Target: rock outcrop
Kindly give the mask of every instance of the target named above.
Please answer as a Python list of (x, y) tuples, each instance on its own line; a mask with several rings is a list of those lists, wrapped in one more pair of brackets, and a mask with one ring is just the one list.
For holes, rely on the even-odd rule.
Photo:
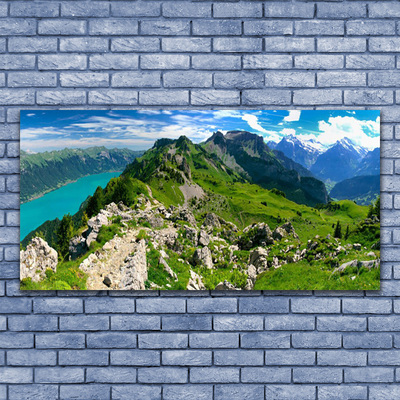
[(192, 270), (190, 270), (190, 277), (187, 286), (187, 290), (204, 290), (205, 288), (205, 286), (200, 275), (199, 275)]
[(193, 263), (196, 265), (203, 265), (207, 267), (208, 269), (212, 269), (213, 267), (212, 255), (210, 250), (208, 247), (199, 248), (197, 248), (193, 256)]
[(58, 254), (56, 250), (49, 246), (46, 241), (39, 237), (34, 237), (25, 250), (20, 252), (20, 279), (30, 278), (34, 283), (44, 279), (46, 270), (49, 269), (55, 272), (57, 267), (58, 259)]
[(265, 247), (265, 246), (273, 244), (274, 242), (271, 230), (267, 223), (259, 223), (248, 226), (244, 229), (243, 234), (239, 239), (238, 243), (241, 249), (245, 250), (249, 250), (254, 247), (259, 246)]

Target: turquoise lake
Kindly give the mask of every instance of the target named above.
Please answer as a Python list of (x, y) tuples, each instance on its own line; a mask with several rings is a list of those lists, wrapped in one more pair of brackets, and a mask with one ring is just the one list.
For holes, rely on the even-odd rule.
[(79, 179), (75, 182), (66, 185), (60, 188), (48, 193), (41, 197), (21, 205), (20, 220), (20, 235), (21, 241), (28, 234), (46, 221), (57, 218), (61, 219), (67, 213), (73, 214), (77, 212), (82, 202), (90, 195), (92, 195), (98, 186), (105, 187), (111, 178), (119, 176), (122, 172), (111, 172), (87, 176)]

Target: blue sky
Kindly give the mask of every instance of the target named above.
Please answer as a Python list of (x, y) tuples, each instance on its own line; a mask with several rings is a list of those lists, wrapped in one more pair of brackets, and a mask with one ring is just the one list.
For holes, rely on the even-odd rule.
[(266, 142), (271, 140), (277, 142), (287, 135), (294, 135), (305, 140), (316, 139), (324, 146), (328, 146), (345, 137), (350, 138), (354, 143), (371, 149), (379, 147), (380, 123), (380, 112), (375, 110), (340, 111), (324, 110), (290, 110), (162, 110), (122, 110), (118, 111), (102, 110), (21, 110), (21, 148), (26, 151), (37, 152), (56, 150), (68, 147), (72, 148), (98, 146), (126, 148), (137, 150), (149, 149), (158, 138), (177, 138), (184, 134), (196, 143), (206, 140), (214, 131), (246, 130), (263, 136)]

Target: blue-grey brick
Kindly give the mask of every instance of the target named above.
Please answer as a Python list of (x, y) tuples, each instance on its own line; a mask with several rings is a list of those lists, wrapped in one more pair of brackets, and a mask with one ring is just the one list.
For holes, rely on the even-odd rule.
[(108, 365), (108, 352), (103, 350), (93, 350), (63, 350), (59, 351), (59, 365), (86, 365), (103, 366)]
[(211, 52), (211, 39), (207, 38), (163, 38), (161, 47), (163, 52), (181, 53), (183, 48), (188, 52)]
[[(6, 314), (10, 313), (17, 314), (30, 314), (32, 305), (31, 299), (27, 298), (0, 298), (0, 314)], [(4, 230), (5, 233), (8, 230)], [(2, 228), (3, 230), (7, 228)]]
[(214, 76), (214, 84), (216, 88), (234, 88), (238, 89), (251, 88), (260, 88), (264, 86), (264, 77), (262, 72), (232, 72), (216, 73)]
[(60, 329), (65, 331), (78, 330), (96, 331), (101, 330), (109, 330), (109, 317), (105, 316), (85, 315), (76, 315), (74, 316), (64, 316), (60, 317)]
[(53, 368), (37, 368), (35, 371), (35, 382), (40, 383), (83, 383), (85, 378), (84, 377), (84, 368), (78, 367), (58, 368), (51, 367)]
[(394, 372), (392, 368), (370, 367), (366, 367), (362, 368), (345, 368), (344, 373), (344, 378), (345, 382), (357, 383), (361, 383), (365, 382), (370, 383), (388, 383), (394, 381)]
[(140, 64), (142, 69), (189, 69), (189, 56), (185, 55), (153, 54), (155, 55), (141, 55), (140, 60)]
[(116, 365), (139, 366), (156, 366), (160, 365), (160, 354), (158, 351), (146, 350), (114, 350), (110, 352), (110, 359), (111, 365)]
[(162, 329), (165, 331), (187, 331), (194, 330), (198, 331), (211, 330), (212, 328), (212, 316), (187, 315), (182, 316), (162, 316)]
[(139, 334), (139, 348), (151, 349), (176, 348), (186, 348), (188, 345), (188, 335), (179, 333), (150, 333), (148, 334)]
[(186, 400), (189, 398), (194, 398), (197, 400), (207, 400), (212, 398), (213, 394), (213, 390), (212, 386), (208, 385), (187, 385), (167, 385), (163, 387), (163, 400)]
[(351, 86), (366, 86), (366, 72), (350, 71), (322, 71), (317, 73), (317, 83), (319, 87), (329, 87), (342, 86), (346, 87)]
[(10, 5), (10, 16), (15, 17), (55, 17), (59, 16), (59, 3), (43, 2), (31, 2), (29, 3), (21, 1), (17, 2), (12, 2)]
[(138, 21), (134, 19), (125, 19), (127, 20), (119, 19), (94, 19), (89, 21), (89, 34), (92, 35), (136, 35), (138, 32)]
[(5, 316), (0, 316), (0, 331), (5, 331), (7, 328), (7, 317)]
[(90, 348), (135, 348), (137, 340), (136, 334), (132, 333), (118, 332), (102, 332), (98, 333), (92, 333), (87, 335), (87, 347)]
[[(369, 4), (369, 17), (372, 18), (390, 18), (392, 19), (400, 16), (400, 4), (396, 2), (376, 2), (378, 3), (373, 3)], [(384, 24), (388, 23), (388, 21), (384, 21)]]
[[(330, 89), (309, 89), (307, 90), (300, 90), (294, 91), (293, 100), (294, 105), (337, 105), (342, 103), (342, 93), (340, 90)], [(339, 312), (337, 309), (337, 304), (333, 307), (329, 307), (327, 312), (330, 313), (335, 312)], [(319, 307), (317, 302), (308, 312), (313, 312), (314, 307)], [(323, 300), (339, 300), (337, 299), (320, 299)], [(323, 305), (320, 312), (323, 312)], [(338, 311), (332, 311), (333, 309)], [(307, 312), (305, 309), (303, 312)]]
[(234, 52), (232, 53), (243, 52), (247, 53), (250, 52), (258, 52), (262, 51), (262, 38), (213, 38), (213, 50), (216, 52)]
[(0, 369), (0, 383), (5, 383), (9, 384), (16, 383), (29, 383), (33, 381), (33, 369), (24, 367), (20, 368), (14, 368), (4, 367)]
[(240, 105), (240, 93), (230, 90), (191, 90), (191, 104), (194, 105)]
[(134, 54), (128, 54), (130, 55), (122, 54), (97, 54), (90, 56), (89, 61), (90, 68), (96, 70), (104, 70), (102, 69), (111, 70), (138, 69), (138, 56)]
[(95, 313), (97, 314), (102, 313), (133, 313), (135, 310), (135, 299), (117, 298), (91, 298), (85, 300), (85, 312), (90, 314)]
[(329, 350), (327, 351), (318, 351), (317, 358), (317, 364), (325, 366), (367, 366), (367, 353), (365, 352), (354, 351), (334, 350)]
[(366, 55), (346, 55), (346, 68), (355, 69), (392, 69), (395, 65), (395, 61), (394, 56), (390, 55), (373, 55), (370, 54)]
[(60, 385), (60, 399), (65, 400), (75, 399), (84, 400), (106, 400), (110, 399), (110, 388), (108, 385), (94, 384), (90, 384), (86, 385)]
[[(400, 313), (400, 301), (398, 300), (394, 300), (393, 304), (394, 308), (394, 312), (397, 314), (398, 313)], [(394, 266), (395, 275), (395, 279), (399, 279), (397, 277), (398, 272), (398, 268), (399, 266), (395, 265), (397, 266)]]
[(347, 334), (343, 335), (343, 347), (346, 348), (364, 349), (388, 348), (392, 348), (392, 337), (390, 334), (380, 333), (360, 333), (358, 334)]
[[(30, 90), (26, 89), (0, 89), (0, 105), (34, 105), (34, 92)], [(14, 172), (11, 168), (4, 173), (12, 173)]]
[(298, 35), (305, 36), (328, 35), (328, 36), (335, 35), (344, 35), (344, 22), (340, 21), (332, 21), (310, 20), (306, 20), (304, 21), (295, 21), (295, 33)]
[(381, 151), (382, 157), (389, 158), (399, 158), (400, 152), (400, 146), (399, 142), (392, 142), (389, 144), (388, 142), (384, 142), (383, 144), (382, 142), (382, 147)]
[(58, 328), (58, 322), (57, 317), (53, 316), (40, 316), (31, 315), (27, 316), (9, 316), (8, 320), (8, 324), (9, 330), (14, 331), (56, 331)]
[(339, 386), (337, 385), (332, 385), (328, 386), (318, 386), (318, 400), (336, 400), (339, 398), (343, 400), (353, 400), (357, 399), (360, 400), (367, 400), (367, 390), (368, 390), (366, 386), (346, 385)]
[(221, 36), (219, 35), (228, 36), (232, 36), (241, 35), (242, 30), (242, 26), (241, 21), (231, 20), (205, 20), (195, 20), (192, 22), (193, 26), (193, 35), (204, 36), (202, 35), (211, 36)]
[(194, 333), (189, 335), (189, 346), (192, 348), (237, 348), (239, 345), (239, 333), (219, 333)]
[(394, 37), (386, 37), (384, 38), (374, 37), (369, 39), (369, 50), (372, 52), (396, 52), (398, 49), (400, 45), (400, 38)]
[(292, 346), (295, 348), (341, 348), (341, 334), (337, 333), (313, 332), (309, 332), (305, 333), (292, 333)]
[[(0, 242), (14, 244), (14, 240), (17, 236), (17, 229), (10, 227), (5, 228), (0, 228)], [(18, 163), (18, 160), (8, 159), (0, 160), (0, 173), (18, 173), (18, 167), (15, 162), (16, 160)], [(2, 194), (0, 197), (0, 206), (4, 209), (16, 209), (17, 207), (15, 196), (11, 194)], [(1, 98), (1, 90), (0, 92), (0, 100)]]
[(141, 29), (140, 33), (143, 35), (155, 35), (159, 36), (182, 35), (188, 35), (190, 32), (190, 21), (178, 20), (173, 21), (171, 20), (143, 20), (141, 23)]
[(286, 90), (269, 90), (255, 89), (253, 90), (244, 90), (242, 94), (242, 104), (245, 105), (289, 105), (291, 102), (291, 95), (290, 91)]
[(230, 316), (214, 316), (214, 330), (219, 331), (254, 331), (263, 330), (263, 318), (261, 315), (257, 316), (237, 316), (234, 315)]
[(161, 15), (160, 7), (160, 3), (156, 2), (116, 2), (111, 4), (111, 15), (117, 17), (153, 17)]
[(6, 17), (8, 12), (8, 4), (5, 2), (4, 2), (0, 4), (0, 17)]
[(239, 299), (239, 312), (242, 313), (285, 313), (289, 312), (289, 298), (279, 297), (270, 298), (266, 297), (258, 297), (256, 298), (243, 298)]
[(330, 52), (337, 53), (349, 52), (362, 53), (366, 51), (366, 39), (362, 38), (317, 38), (317, 51), (321, 52), (330, 53)]
[[(19, 263), (3, 263), (1, 271), (1, 275), (3, 279), (19, 279), (20, 274), (19, 271)], [(19, 239), (16, 239), (17, 243)]]
[(215, 400), (228, 400), (226, 399), (235, 400), (259, 400), (264, 399), (264, 386), (260, 385), (255, 385), (244, 384), (240, 385), (215, 385)]
[(290, 334), (284, 333), (256, 332), (258, 333), (249, 333), (241, 334), (241, 347), (244, 348), (290, 348)]
[(368, 326), (370, 331), (399, 331), (400, 329), (400, 316), (385, 316), (381, 317), (370, 317), (368, 322)]
[(28, 385), (9, 385), (9, 400), (18, 400), (22, 399), (31, 400), (46, 400), (56, 398), (58, 397), (58, 389), (57, 385), (40, 385), (32, 384)]
[(129, 37), (125, 38), (113, 38), (111, 41), (111, 50), (114, 52), (158, 52), (160, 49), (160, 42), (159, 38), (145, 37)]
[(57, 355), (56, 351), (52, 350), (29, 350), (25, 349), (23, 350), (12, 350), (7, 352), (7, 364), (11, 366), (55, 366), (57, 359)]
[(365, 317), (336, 316), (322, 316), (317, 318), (317, 329), (320, 331), (365, 331), (367, 327), (367, 322)]
[(334, 3), (317, 3), (317, 18), (334, 18), (344, 19), (351, 18), (359, 18), (366, 17), (367, 13), (366, 5), (359, 3), (342, 3), (338, 4)]
[(312, 55), (295, 55), (295, 67), (302, 69), (338, 69), (343, 68), (344, 62), (344, 55), (330, 55), (314, 54)]
[(398, 385), (390, 385), (386, 386), (382, 385), (371, 385), (369, 393), (369, 399), (372, 400), (381, 400), (394, 399), (399, 397), (400, 395), (400, 386)]
[(38, 66), (39, 70), (70, 70), (68, 69), (77, 70), (75, 69), (81, 70), (85, 69), (87, 64), (87, 59), (86, 55), (74, 54), (57, 54), (53, 55), (38, 55)]
[[(139, 92), (139, 105), (189, 105), (189, 93), (187, 90), (161, 91), (143, 91), (143, 90)], [(178, 313), (182, 312), (179, 302), (178, 306), (175, 310), (175, 308), (166, 307), (165, 309), (161, 308), (157, 311), (155, 310), (152, 304), (149, 310), (146, 306), (141, 306), (142, 312), (148, 312), (171, 313)], [(184, 300), (182, 299), (159, 299), (162, 300)], [(159, 300), (157, 299), (145, 299), (148, 300)], [(150, 311), (151, 308), (154, 311)]]
[(241, 378), (242, 382), (247, 383), (290, 383), (291, 379), (291, 368), (276, 368), (254, 367), (246, 367), (241, 369)]
[[(209, 70), (237, 70), (241, 69), (241, 61), (240, 56), (234, 55), (219, 55), (214, 54), (210, 55), (192, 55), (192, 66), (194, 69)], [(189, 64), (189, 61), (186, 62)]]
[[(392, 231), (389, 229), (382, 229), (381, 232), (381, 243), (384, 244), (391, 244), (392, 242)], [(395, 277), (393, 278), (397, 279), (396, 274), (396, 272), (394, 272)], [(396, 271), (396, 269), (393, 270)]]
[(111, 329), (116, 330), (159, 330), (161, 325), (159, 316), (148, 316), (128, 315), (122, 316), (111, 316)]
[(188, 379), (188, 372), (187, 368), (163, 367), (157, 368), (152, 367), (148, 368), (138, 368), (138, 382), (143, 383), (187, 383)]
[(320, 298), (318, 299), (296, 298), (292, 299), (291, 306), (292, 312), (297, 313), (340, 313), (340, 299), (331, 298), (325, 299)]
[[(212, 87), (212, 72), (195, 71), (191, 70), (189, 71), (171, 71), (163, 73), (163, 81), (164, 87), (180, 88), (205, 87)], [(159, 75), (158, 77), (158, 87), (159, 85)]]
[(388, 87), (392, 86), (396, 87), (399, 86), (400, 82), (400, 75), (399, 71), (373, 71), (375, 72), (370, 72), (368, 75), (368, 82), (369, 86), (376, 87)]
[(314, 4), (310, 3), (296, 3), (274, 2), (267, 2), (264, 6), (264, 16), (270, 18), (312, 18), (314, 15)]
[(285, 365), (289, 366), (294, 365), (314, 365), (316, 360), (316, 354), (314, 351), (302, 350), (267, 350), (265, 353), (265, 365), (271, 365), (280, 366)]
[(109, 15), (109, 4), (106, 2), (94, 1), (89, 2), (67, 2), (61, 4), (61, 16), (66, 17), (103, 17)]
[(390, 314), (392, 310), (392, 304), (391, 300), (379, 299), (343, 299), (342, 304), (343, 309), (343, 313), (366, 314)]
[(314, 400), (316, 391), (315, 386), (308, 386), (303, 384), (301, 385), (266, 385), (266, 398), (269, 399), (291, 400), (296, 398), (300, 398), (303, 400)]
[(0, 338), (1, 348), (5, 349), (8, 348), (14, 349), (14, 348), (18, 349), (25, 348), (32, 348), (34, 344), (34, 339), (33, 334), (29, 333), (20, 333), (0, 332)]
[(35, 65), (35, 55), (23, 55), (7, 54), (1, 56), (0, 61), (0, 69), (7, 70), (26, 70), (33, 69)]
[[(393, 160), (383, 160), (385, 159), (381, 160), (381, 175), (392, 175), (393, 173)], [(384, 204), (382, 201), (382, 209), (388, 209), (388, 205), (384, 206)], [(382, 137), (381, 135), (381, 140), (386, 140)], [(389, 209), (393, 208), (391, 207), (391, 205)]]
[(369, 365), (393, 365), (397, 366), (400, 365), (400, 352), (395, 350), (382, 350), (376, 351), (369, 351), (368, 357), (368, 361)]
[(48, 348), (52, 348), (59, 349), (57, 348), (65, 349), (69, 348), (73, 349), (84, 348), (85, 346), (85, 335), (81, 333), (58, 333), (56, 334), (36, 334), (36, 338), (35, 345), (36, 343), (36, 348), (40, 348), (44, 349)]
[(288, 69), (292, 68), (292, 57), (289, 55), (255, 55), (243, 55), (243, 68), (246, 69)]
[[(19, 212), (15, 211), (8, 211), (6, 215), (6, 222), (8, 226), (19, 226), (20, 219), (19, 214)], [(19, 261), (18, 247), (14, 246), (15, 247), (9, 247), (5, 249), (8, 254), (8, 258), (7, 261)], [(18, 157), (19, 149), (15, 149), (9, 145), (16, 144), (18, 145), (18, 143), (8, 143), (7, 146), (7, 156), (10, 157)]]
[(11, 87), (57, 87), (57, 77), (55, 73), (47, 72), (31, 72), (10, 72), (8, 75), (8, 86)]
[(301, 331), (314, 330), (315, 326), (315, 317), (291, 315), (281, 315), (277, 316), (267, 316), (265, 319), (265, 330), (288, 330)]
[(314, 51), (315, 48), (314, 39), (310, 38), (301, 38), (273, 37), (266, 37), (264, 40), (265, 47), (265, 51), (270, 52), (280, 52), (285, 53), (294, 52), (298, 53), (303, 52), (309, 52)]
[(345, 104), (350, 105), (384, 105), (393, 104), (393, 92), (390, 90), (383, 90), (373, 89), (375, 90), (367, 89), (362, 90), (344, 90), (344, 100)]
[(179, 18), (204, 18), (211, 17), (211, 3), (194, 3), (174, 1), (175, 2), (167, 2), (162, 5), (162, 13), (164, 17)]
[(203, 350), (168, 350), (162, 352), (162, 365), (172, 365), (179, 366), (177, 365), (188, 366), (207, 366), (212, 364), (212, 352)]
[(38, 33), (41, 35), (82, 35), (86, 33), (86, 25), (85, 21), (72, 20), (68, 19), (57, 19), (55, 20), (40, 20), (38, 23)]
[(247, 3), (245, 2), (238, 3), (230, 3), (228, 7), (226, 3), (215, 3), (213, 10), (213, 16), (216, 18), (233, 18), (254, 17), (252, 18), (258, 17), (262, 17), (262, 4), (254, 2)]
[(265, 20), (261, 21), (244, 21), (244, 35), (255, 35), (260, 36), (267, 35), (289, 35), (293, 34), (293, 23), (290, 21)]
[(47, 90), (38, 92), (37, 93), (37, 104), (44, 105), (67, 105), (86, 104), (86, 92), (82, 90), (81, 91), (75, 90)]
[(84, 52), (88, 53), (93, 52), (108, 52), (108, 39), (95, 37), (88, 38), (82, 37), (84, 38), (60, 38), (60, 51), (67, 52)]
[[(346, 22), (346, 29), (347, 35), (356, 35), (358, 36), (369, 35), (373, 36), (378, 35), (395, 35), (395, 21), (385, 21), (383, 24), (382, 21), (376, 20), (361, 20), (351, 21), (351, 20)], [(383, 5), (380, 2), (379, 5)]]
[[(3, 87), (5, 86), (5, 75), (4, 73), (0, 73), (0, 86)], [(3, 122), (4, 122), (5, 118), (5, 114), (4, 110), (3, 110), (0, 115), (0, 121)]]
[(56, 52), (57, 48), (57, 38), (33, 37), (12, 37), (8, 39), (8, 46), (9, 52), (22, 53), (28, 52), (29, 53), (39, 53)]
[[(108, 73), (78, 72), (79, 73), (71, 72), (66, 73), (60, 73), (60, 82), (61, 86), (66, 87), (107, 87), (109, 84), (109, 77)], [(39, 73), (42, 75), (45, 73)]]
[(237, 299), (233, 298), (199, 298), (197, 299), (188, 299), (187, 308), (188, 313), (232, 313), (237, 312)]
[(246, 365), (264, 365), (264, 355), (263, 351), (259, 350), (215, 350), (214, 353), (214, 364), (217, 365), (237, 366)]
[(276, 71), (270, 71), (265, 74), (265, 86), (273, 88), (274, 87), (315, 87), (315, 74), (310, 72), (296, 72), (292, 71), (288, 72)]
[(12, 19), (12, 23), (10, 23), (10, 19), (6, 19), (0, 20), (0, 36), (28, 35), (34, 35), (36, 31), (36, 19), (14, 18)]
[(109, 367), (107, 368), (87, 368), (86, 375), (86, 382), (89, 383), (136, 383), (136, 370), (132, 368), (116, 367)]
[(161, 400), (161, 387), (153, 385), (149, 386), (147, 385), (120, 385), (112, 387), (112, 398), (115, 400), (140, 400), (144, 399), (149, 400)]
[(293, 382), (296, 383), (342, 383), (342, 369), (338, 368), (331, 368), (328, 367), (324, 368), (293, 368)]
[(240, 378), (239, 377), (239, 368), (219, 367), (214, 367), (210, 368), (190, 368), (190, 381), (193, 383), (238, 383)]

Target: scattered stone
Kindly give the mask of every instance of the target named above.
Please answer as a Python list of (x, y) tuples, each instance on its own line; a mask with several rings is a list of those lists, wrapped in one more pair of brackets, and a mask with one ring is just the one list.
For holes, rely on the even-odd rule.
[(372, 257), (376, 257), (376, 254), (375, 253), (371, 251), (372, 252), (367, 253), (367, 256)]
[(205, 228), (212, 228), (210, 229), (219, 228), (217, 229), (221, 228), (221, 225), (219, 217), (214, 213), (207, 213), (206, 215), (202, 226)]
[(203, 230), (201, 230), (199, 234), (198, 243), (199, 245), (204, 246), (208, 246), (208, 245), (210, 242), (210, 236)]
[(216, 285), (214, 290), (239, 290), (233, 284), (226, 280)]
[(354, 243), (353, 245), (353, 249), (357, 251), (360, 251), (362, 247), (361, 244), (357, 243)]
[(192, 270), (190, 270), (190, 277), (187, 286), (187, 290), (202, 290), (206, 289), (201, 277), (201, 276), (196, 273)]
[(257, 273), (259, 274), (264, 271), (268, 269), (268, 263), (267, 259), (268, 255), (268, 251), (262, 247), (258, 247), (251, 252), (250, 255), (249, 263), (256, 268)]
[(107, 286), (108, 287), (110, 287), (112, 283), (111, 279), (107, 276), (106, 276), (103, 281), (103, 284)]
[(88, 251), (88, 247), (86, 243), (86, 239), (82, 236), (75, 236), (70, 240), (69, 245), (69, 253), (70, 255), (72, 260), (74, 260), (78, 258), (84, 254)]
[(179, 220), (187, 222), (191, 225), (194, 226), (196, 226), (196, 221), (194, 216), (192, 212), (186, 207), (179, 207), (174, 213), (174, 220)]
[(163, 268), (170, 276), (171, 277), (176, 280), (177, 282), (178, 278), (176, 274), (170, 267), (163, 257), (160, 257), (159, 262), (159, 264), (163, 266)]
[(191, 227), (186, 225), (184, 226), (186, 238), (192, 242), (195, 247), (197, 247), (198, 241), (198, 234), (197, 230), (193, 227)]
[(56, 250), (49, 246), (45, 240), (39, 237), (34, 237), (28, 245), (25, 251), (20, 251), (20, 279), (30, 278), (34, 283), (44, 279), (46, 270), (49, 269), (56, 273), (58, 258), (58, 254)]
[(213, 267), (212, 255), (210, 250), (207, 246), (202, 248), (196, 249), (196, 250), (193, 256), (193, 261), (195, 265), (203, 265), (207, 267), (208, 269), (212, 269)]
[(238, 243), (241, 249), (245, 250), (249, 250), (254, 247), (259, 246), (265, 247), (274, 243), (272, 232), (267, 223), (259, 223), (246, 227), (243, 231), (243, 235), (239, 239)]

